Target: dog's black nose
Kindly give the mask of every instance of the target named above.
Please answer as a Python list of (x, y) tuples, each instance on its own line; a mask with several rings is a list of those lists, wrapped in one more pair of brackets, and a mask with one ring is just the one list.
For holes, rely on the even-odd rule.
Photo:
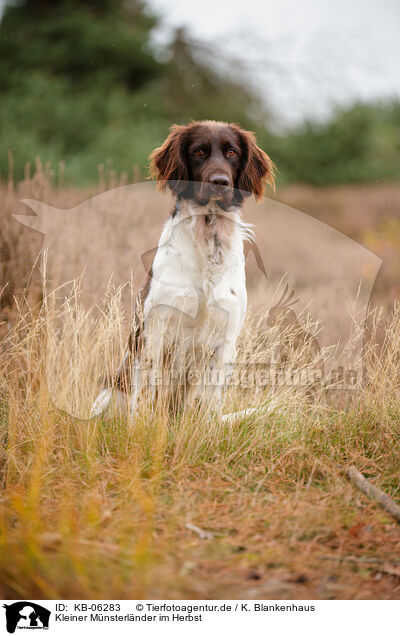
[(212, 176), (209, 179), (210, 184), (218, 186), (222, 186), (226, 187), (230, 185), (230, 182), (228, 176), (221, 174), (216, 174)]

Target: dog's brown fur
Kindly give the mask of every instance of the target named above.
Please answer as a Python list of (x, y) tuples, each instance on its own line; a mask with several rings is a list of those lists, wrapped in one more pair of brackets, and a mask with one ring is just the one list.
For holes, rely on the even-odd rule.
[[(150, 157), (150, 175), (158, 181), (160, 189), (168, 187), (184, 198), (192, 197), (192, 192), (187, 187), (189, 182), (204, 182), (208, 179), (212, 161), (229, 179), (231, 188), (238, 189), (232, 195), (237, 198), (235, 202), (240, 203), (243, 197), (253, 194), (257, 200), (261, 198), (267, 184), (274, 188), (275, 184), (274, 177), (275, 165), (267, 154), (257, 146), (255, 135), (235, 124), (205, 120), (200, 122), (193, 122), (186, 126), (173, 125), (168, 137), (160, 147), (154, 150)], [(237, 156), (223, 160), (214, 156), (217, 148), (226, 146), (235, 150)], [(197, 146), (205, 149), (208, 154), (200, 166), (189, 150), (196, 150)]]

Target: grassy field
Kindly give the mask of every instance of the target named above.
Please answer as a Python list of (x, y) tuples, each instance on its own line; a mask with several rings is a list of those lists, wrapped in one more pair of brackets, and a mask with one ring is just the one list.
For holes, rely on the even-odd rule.
[[(46, 171), (39, 166), (34, 177), (1, 188), (1, 242), (2, 264), (1, 295), (0, 412), (1, 441), (0, 550), (0, 597), (7, 598), (144, 598), (392, 599), (400, 596), (400, 537), (398, 524), (348, 482), (343, 468), (352, 465), (399, 503), (399, 384), (400, 308), (392, 304), (398, 290), (399, 258), (400, 186), (317, 189), (295, 186), (278, 193), (277, 198), (349, 234), (385, 260), (372, 295), (375, 304), (384, 305), (384, 314), (373, 314), (364, 348), (364, 384), (344, 402), (337, 393), (322, 390), (310, 396), (309, 387), (232, 387), (227, 394), (226, 412), (274, 398), (273, 412), (228, 424), (206, 412), (188, 409), (174, 418), (162, 411), (141, 407), (134, 428), (119, 416), (92, 422), (58, 407), (83, 401), (83, 413), (96, 393), (103, 353), (109, 348), (107, 363), (112, 368), (120, 356), (128, 329), (131, 288), (120, 290), (127, 269), (121, 267), (113, 288), (98, 267), (80, 296), (74, 288), (67, 290), (60, 304), (43, 295), (36, 259), (41, 246), (41, 236), (11, 219), (11, 212), (27, 213), (21, 198), (38, 199), (57, 207), (76, 207), (92, 193), (66, 188), (53, 188)], [(104, 226), (110, 238), (118, 230), (128, 247), (137, 235), (147, 234), (143, 249), (152, 246), (159, 228), (138, 204), (123, 222)], [(249, 365), (271, 346), (262, 316), (250, 313), (240, 341), (239, 358)], [(68, 260), (63, 253), (61, 271), (65, 277), (78, 258), (70, 252)], [(153, 205), (150, 194), (148, 203), (162, 221), (171, 203)], [(99, 185), (99, 190), (118, 185), (113, 175)], [(290, 366), (299, 361), (299, 352), (293, 351)], [(134, 220), (135, 235), (127, 233)], [(80, 228), (73, 230), (74, 245)]]

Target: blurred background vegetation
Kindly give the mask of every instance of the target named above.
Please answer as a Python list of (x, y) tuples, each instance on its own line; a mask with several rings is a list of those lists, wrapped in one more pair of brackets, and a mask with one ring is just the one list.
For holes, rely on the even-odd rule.
[(78, 186), (98, 181), (98, 166), (102, 164), (118, 173), (145, 175), (148, 155), (165, 137), (171, 123), (184, 123), (192, 119), (207, 118), (234, 121), (256, 132), (259, 141), (279, 166), (279, 183), (304, 182), (318, 185), (396, 180), (400, 175), (400, 101), (353, 104), (349, 107), (338, 108), (326, 122), (308, 121), (277, 134), (265, 100), (246, 79), (246, 71), (236, 67), (233, 60), (217, 64), (215, 52), (204, 44), (195, 41), (182, 29), (177, 29), (168, 45), (155, 45), (152, 35), (161, 20), (148, 5), (138, 0), (24, 0), (6, 3), (0, 25), (0, 177), (7, 179), (11, 166), (16, 180), (23, 177), (26, 164), (33, 163), (37, 155), (59, 175), (59, 162), (63, 160), (63, 179)]

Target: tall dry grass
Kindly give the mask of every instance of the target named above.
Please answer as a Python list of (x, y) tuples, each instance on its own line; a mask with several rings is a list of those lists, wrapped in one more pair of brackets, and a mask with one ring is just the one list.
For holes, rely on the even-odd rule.
[[(398, 501), (399, 497), (399, 381), (400, 307), (394, 307), (382, 337), (379, 315), (371, 318), (371, 333), (364, 349), (364, 375), (362, 387), (345, 400), (337, 399), (339, 392), (307, 385), (245, 385), (229, 387), (224, 410), (234, 410), (274, 399), (275, 410), (229, 423), (203, 409), (190, 408), (172, 415), (163, 409), (140, 407), (133, 426), (117, 414), (101, 421), (84, 419), (106, 367), (113, 369), (120, 359), (130, 318), (123, 292), (129, 297), (137, 286), (130, 282), (127, 290), (111, 284), (94, 304), (82, 297), (78, 281), (60, 293), (60, 288), (44, 295), (38, 270), (36, 294), (26, 288), (39, 247), (29, 230), (11, 225), (10, 234), (2, 233), (3, 244), (14, 244), (4, 277), (14, 270), (13, 297), (3, 303), (8, 309), (2, 334), (0, 361), (1, 494), (0, 503), (0, 596), (9, 598), (399, 598), (399, 578), (365, 562), (366, 557), (386, 563), (399, 560), (399, 531), (394, 521), (347, 483), (342, 468), (351, 463)], [(239, 359), (243, 369), (276, 356), (276, 340), (265, 333), (266, 316), (249, 314), (239, 343)], [(304, 364), (304, 353), (291, 345), (288, 337), (284, 365), (290, 370)], [(8, 190), (2, 194), (10, 212), (23, 190)], [(191, 523), (209, 532), (208, 539), (200, 539), (186, 524)], [(65, 193), (48, 191), (49, 202), (58, 206)], [(77, 204), (78, 194), (71, 192), (68, 207)], [(340, 562), (342, 555), (355, 557), (356, 563)], [(31, 188), (30, 182), (17, 188)]]

